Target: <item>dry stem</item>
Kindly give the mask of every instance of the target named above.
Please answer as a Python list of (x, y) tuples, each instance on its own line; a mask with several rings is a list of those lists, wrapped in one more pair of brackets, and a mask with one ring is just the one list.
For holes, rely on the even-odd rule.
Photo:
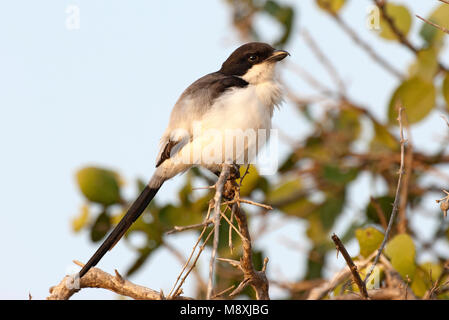
[(369, 298), (365, 283), (361, 278), (356, 266), (350, 256), (343, 244), (337, 235), (333, 234), (332, 236), (332, 240), (333, 240), (336, 246), (338, 251), (341, 252), (347, 264), (351, 271), (353, 279), (362, 295), (363, 299), (369, 299)]
[(364, 280), (366, 284), (366, 282), (370, 276), (379, 260), (379, 259), (389, 237), (396, 215), (398, 211), (401, 191), (402, 183), (402, 178), (404, 173), (404, 168), (405, 146), (406, 140), (404, 139), (403, 130), (402, 117), (402, 113), (405, 109), (399, 104), (398, 118), (400, 134), (401, 155), (400, 159), (400, 163), (399, 176), (392, 211), (387, 229), (385, 233), (383, 241), (378, 251), (373, 263), (368, 272)]
[[(98, 268), (91, 268), (88, 273), (80, 279), (77, 279), (72, 276), (65, 276), (59, 284), (50, 288), (50, 296), (47, 297), (48, 300), (67, 300), (74, 294), (83, 288), (101, 288), (109, 290), (121, 295), (141, 300), (160, 300), (165, 299), (163, 293), (133, 283), (125, 279), (115, 270), (116, 275), (114, 276), (107, 273)], [(175, 299), (191, 299), (186, 297), (178, 296)], [(73, 261), (79, 266), (83, 266), (83, 264), (77, 261)]]

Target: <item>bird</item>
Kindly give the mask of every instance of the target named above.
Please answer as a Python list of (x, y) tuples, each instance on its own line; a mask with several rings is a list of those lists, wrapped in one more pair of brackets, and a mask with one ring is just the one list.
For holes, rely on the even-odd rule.
[[(275, 49), (271, 45), (260, 42), (251, 42), (242, 45), (233, 51), (223, 63), (218, 71), (206, 75), (193, 82), (181, 95), (173, 107), (167, 127), (160, 140), (160, 151), (156, 158), (156, 169), (148, 183), (120, 221), (89, 260), (78, 273), (80, 279), (103, 258), (105, 254), (114, 247), (134, 222), (143, 212), (160, 189), (164, 182), (195, 166), (203, 167), (218, 175), (224, 163), (235, 165), (250, 162), (262, 144), (257, 138), (261, 130), (270, 131), (274, 109), (283, 102), (282, 88), (276, 76), (275, 69), (277, 63), (290, 55), (288, 51)], [(243, 143), (239, 149), (235, 140), (230, 143), (225, 142), (230, 133), (244, 133)], [(254, 131), (255, 135), (249, 136)]]

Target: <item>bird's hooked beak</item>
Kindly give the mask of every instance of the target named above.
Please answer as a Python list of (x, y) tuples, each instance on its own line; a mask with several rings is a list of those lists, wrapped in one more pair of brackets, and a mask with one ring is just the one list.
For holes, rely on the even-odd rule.
[(277, 62), (282, 60), (286, 57), (291, 55), (286, 51), (284, 50), (274, 50), (272, 54), (267, 60), (268, 61), (273, 62)]

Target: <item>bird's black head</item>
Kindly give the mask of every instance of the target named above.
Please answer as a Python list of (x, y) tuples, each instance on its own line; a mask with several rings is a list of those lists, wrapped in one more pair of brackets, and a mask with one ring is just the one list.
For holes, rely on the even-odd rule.
[(277, 50), (265, 43), (257, 42), (251, 42), (241, 46), (234, 51), (223, 64), (219, 72), (228, 75), (240, 76), (249, 82), (253, 82), (261, 80), (267, 77), (271, 77), (274, 69), (275, 62), (279, 61), (285, 58), (289, 53), (283, 50)]

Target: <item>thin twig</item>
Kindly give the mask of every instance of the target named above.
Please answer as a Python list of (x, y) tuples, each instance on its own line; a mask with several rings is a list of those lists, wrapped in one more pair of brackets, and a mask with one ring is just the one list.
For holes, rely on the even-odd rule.
[(336, 95), (333, 91), (333, 90), (329, 88), (312, 75), (311, 73), (304, 69), (300, 66), (290, 61), (286, 62), (286, 63), (288, 70), (292, 71), (293, 72), (307, 83), (312, 88), (317, 91), (320, 95), (327, 97), (331, 97)]
[(216, 185), (216, 192), (214, 198), (214, 233), (213, 248), (209, 268), (209, 279), (207, 289), (207, 299), (210, 300), (212, 296), (213, 288), (213, 281), (217, 250), (218, 246), (219, 236), (219, 229), (221, 214), (220, 208), (223, 195), (224, 186), (230, 174), (230, 165), (224, 164)]
[(370, 201), (374, 208), (381, 224), (384, 230), (388, 229), (387, 228), (387, 222), (385, 216), (385, 214), (377, 200), (371, 196)]
[(354, 281), (358, 287), (364, 299), (369, 299), (368, 293), (366, 288), (366, 284), (362, 280), (356, 266), (353, 261), (343, 244), (337, 235), (333, 234), (331, 238), (334, 242), (337, 248), (338, 252), (341, 252), (347, 264), (351, 271), (352, 275)]
[(272, 206), (255, 202), (250, 200), (242, 199), (238, 198), (240, 199), (236, 199), (229, 201), (224, 202), (221, 204), (226, 205), (228, 205), (236, 203), (243, 203), (250, 204), (256, 206), (261, 207), (268, 210), (272, 210), (273, 209)]
[[(121, 295), (130, 297), (134, 299), (145, 300), (158, 300), (165, 299), (162, 293), (133, 283), (125, 279), (116, 271), (114, 276), (95, 267), (89, 270), (81, 279), (71, 276), (67, 276), (57, 285), (51, 288), (50, 289), (50, 296), (47, 297), (48, 300), (67, 300), (74, 294), (84, 288), (101, 288), (106, 289)], [(178, 296), (175, 299), (192, 299), (186, 297)], [(85, 265), (77, 261), (73, 261), (78, 265), (81, 266)]]
[(228, 292), (234, 288), (236, 286), (234, 285), (233, 285), (228, 288), (216, 294), (211, 298), (214, 299), (215, 299), (223, 295), (227, 292)]
[(388, 239), (399, 207), (400, 195), (402, 184), (402, 179), (404, 172), (404, 168), (405, 146), (406, 140), (404, 139), (403, 130), (402, 117), (402, 113), (404, 109), (402, 105), (399, 105), (398, 118), (400, 134), (401, 156), (399, 174), (395, 196), (395, 199), (393, 205), (392, 211), (387, 229), (385, 233), (383, 241), (379, 249), (378, 249), (376, 257), (365, 278), (364, 282), (366, 283), (374, 269), (379, 260), (379, 259)]
[[(331, 279), (316, 287), (311, 290), (307, 300), (317, 300), (321, 299), (327, 295), (331, 291), (351, 275), (351, 271), (348, 266), (347, 266), (334, 275)], [(362, 269), (366, 267), (375, 256), (376, 254), (374, 251), (369, 257), (362, 261), (354, 262), (358, 269)]]
[(356, 45), (360, 47), (377, 63), (393, 75), (400, 79), (404, 79), (404, 75), (393, 66), (390, 62), (379, 55), (370, 44), (362, 39), (337, 13), (330, 9), (326, 11), (328, 11), (331, 16), (335, 21), (342, 29), (342, 30), (346, 32)]
[(413, 46), (407, 38), (403, 33), (397, 26), (394, 19), (387, 13), (386, 8), (386, 1), (377, 0), (373, 0), (378, 8), (379, 8), (382, 15), (382, 17), (389, 26), (391, 30), (396, 36), (401, 43), (412, 51), (412, 52), (416, 54), (419, 50)]
[(176, 226), (172, 229), (166, 232), (166, 234), (171, 234), (185, 231), (199, 228), (203, 227), (207, 227), (209, 225), (213, 223), (213, 219), (208, 219), (201, 223), (185, 226)]
[(346, 88), (344, 82), (338, 73), (335, 67), (319, 47), (317, 43), (314, 40), (306, 29), (303, 29), (301, 33), (306, 43), (309, 47), (315, 54), (315, 55), (324, 67), (330, 76), (334, 81), (339, 89), (342, 96), (346, 96)]
[[(163, 243), (164, 247), (172, 253), (180, 262), (183, 266), (186, 265), (187, 260), (186, 259), (182, 253), (176, 248), (170, 244), (165, 241)], [(206, 285), (198, 271), (199, 270), (194, 269), (192, 270), (196, 280), (201, 288), (205, 290), (206, 289)]]
[(247, 174), (249, 173), (250, 166), (249, 163), (246, 167), (246, 169), (244, 173), (240, 179), (239, 186), (239, 188), (241, 188), (243, 181)]
[[(181, 283), (176, 287), (184, 272), (188, 266), (198, 245), (207, 229), (207, 225), (205, 225), (196, 242), (192, 249), (192, 250), (189, 257), (184, 265), (173, 286), (170, 292), (169, 293), (169, 297), (178, 292), (191, 270), (195, 265), (196, 261), (199, 257), (202, 251), (203, 250), (200, 250), (193, 264), (190, 269), (181, 281)], [(210, 202), (209, 205), (205, 220), (205, 221), (209, 221), (210, 213), (212, 206)], [(208, 235), (208, 236), (204, 243), (206, 243), (209, 238), (209, 237), (212, 232)]]
[(413, 146), (410, 133), (409, 123), (405, 112), (404, 114), (404, 118), (402, 119), (405, 124), (405, 128), (407, 133), (407, 146), (405, 154), (404, 171), (405, 169), (403, 183), (401, 188), (400, 197), (399, 209), (398, 220), (398, 233), (403, 233), (407, 232), (407, 217), (406, 213), (408, 197), (409, 186), (409, 182), (411, 177), (412, 172), (413, 154)]
[(446, 28), (430, 21), (420, 16), (421, 15), (416, 14), (416, 17), (422, 20), (426, 23), (433, 26), (446, 33), (449, 34), (449, 29)]
[(178, 286), (174, 292), (173, 291), (173, 296), (177, 296), (181, 290), (181, 288), (186, 279), (195, 266), (198, 260), (208, 241), (213, 233), (213, 230), (211, 230), (204, 241), (202, 245), (201, 245), (198, 253), (189, 269), (181, 280)]
[(268, 290), (269, 286), (265, 271), (268, 260), (266, 257), (264, 260), (264, 266), (261, 271), (255, 271), (252, 258), (252, 250), (251, 239), (248, 228), (247, 221), (245, 214), (239, 207), (238, 203), (233, 203), (232, 209), (234, 212), (234, 216), (237, 222), (242, 235), (242, 241), (243, 255), (240, 262), (240, 267), (244, 274), (244, 279), (236, 289), (229, 296), (234, 296), (241, 292), (247, 285), (251, 285), (255, 291), (257, 300), (270, 300)]
[[(230, 226), (234, 226), (233, 225), (234, 214), (231, 209), (231, 215), (230, 219), (228, 235), (228, 244), (231, 254), (233, 251), (232, 232), (232, 227)], [(240, 184), (241, 186), (241, 181)], [(228, 206), (227, 207), (228, 209)]]
[[(244, 237), (243, 236), (241, 233), (234, 225), (225, 214), (226, 213), (224, 213), (220, 211), (221, 216), (227, 221), (229, 225), (231, 230), (234, 229), (234, 230), (240, 237)], [(231, 218), (234, 215), (231, 209)]]
[[(382, 17), (389, 26), (391, 30), (396, 36), (399, 42), (401, 43), (416, 55), (417, 54), (419, 53), (419, 49), (412, 44), (397, 26), (395, 21), (387, 12), (386, 5), (386, 1), (382, 0), (373, 0), (376, 5), (379, 9), (381, 13)], [(448, 71), (448, 70), (442, 63), (438, 62), (438, 63), (440, 70), (444, 71)]]

